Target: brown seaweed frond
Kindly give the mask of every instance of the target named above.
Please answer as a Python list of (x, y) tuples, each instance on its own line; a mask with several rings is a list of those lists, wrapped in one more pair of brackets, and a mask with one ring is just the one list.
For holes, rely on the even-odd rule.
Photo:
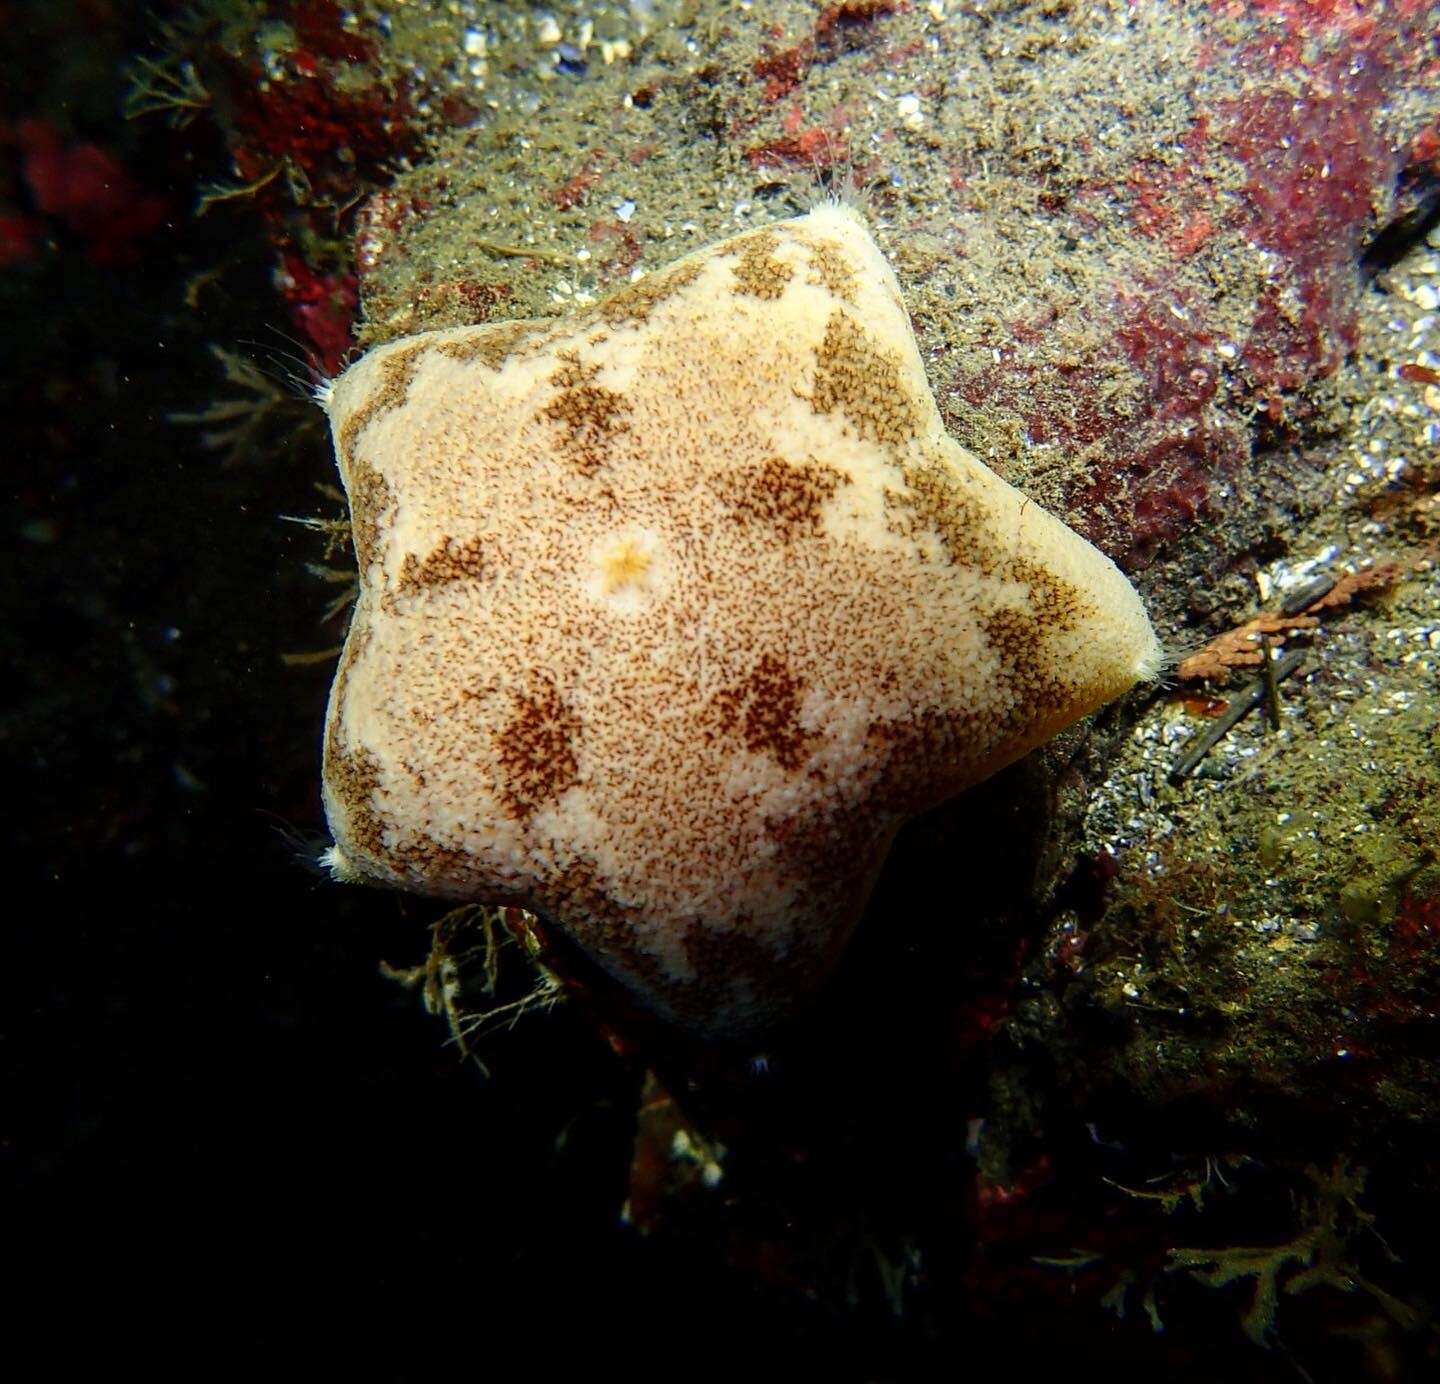
[(1393, 559), (1342, 575), (1315, 598), (1296, 609), (1262, 613), (1217, 636), (1197, 652), (1180, 661), (1173, 675), (1180, 681), (1224, 679), (1233, 669), (1263, 664), (1268, 656), (1267, 646), (1279, 649), (1289, 637), (1317, 628), (1319, 615), (1348, 607), (1360, 597), (1389, 588), (1405, 574), (1407, 564)]
[(1273, 614), (1262, 614), (1220, 635), (1200, 650), (1184, 659), (1176, 667), (1174, 675), (1179, 680), (1217, 680), (1223, 678), (1234, 668), (1260, 665), (1266, 658), (1266, 636), (1275, 636), (1276, 644), (1299, 631), (1312, 629), (1318, 625), (1318, 619), (1308, 615), (1288, 616)]
[(1306, 608), (1306, 613), (1311, 615), (1348, 606), (1359, 596), (1387, 589), (1402, 578), (1407, 565), (1397, 560), (1386, 560), (1367, 568), (1344, 574), (1326, 594)]
[(1368, 1174), (1341, 1156), (1328, 1171), (1309, 1165), (1304, 1172), (1312, 1190), (1296, 1199), (1298, 1231), (1290, 1240), (1271, 1245), (1170, 1249), (1169, 1271), (1182, 1271), (1195, 1281), (1218, 1289), (1234, 1283), (1250, 1283), (1250, 1300), (1240, 1320), (1245, 1333), (1258, 1345), (1269, 1347), (1276, 1342), (1275, 1318), (1282, 1294), (1292, 1297), (1323, 1286), (1345, 1294), (1364, 1292), (1404, 1331), (1421, 1325), (1422, 1313), (1362, 1275), (1357, 1265), (1360, 1238), (1372, 1235), (1390, 1259), (1395, 1258), (1374, 1230), (1374, 1215), (1359, 1204)]
[(253, 197), (274, 181), (287, 166), (286, 161), (282, 160), (254, 179), (244, 183), (210, 182), (201, 185), (194, 213), (196, 217), (202, 216), (212, 206), (231, 201)]

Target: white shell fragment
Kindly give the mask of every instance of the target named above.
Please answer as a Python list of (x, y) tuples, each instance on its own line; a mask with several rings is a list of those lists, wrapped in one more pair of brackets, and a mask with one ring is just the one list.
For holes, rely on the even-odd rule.
[(361, 592), (332, 691), (325, 739), (324, 788), (335, 874), (456, 899), (524, 904), (561, 926), (602, 967), (662, 1016), (714, 1037), (751, 1034), (782, 1018), (819, 986), (854, 928), (895, 827), (985, 777), (1158, 669), (1160, 648), (1136, 593), (1107, 557), (1000, 479), (944, 433), (893, 274), (857, 212), (831, 205), (743, 234), (667, 266), (567, 320), (508, 322), (425, 333), (373, 349), (335, 383), (327, 404), (352, 518)]

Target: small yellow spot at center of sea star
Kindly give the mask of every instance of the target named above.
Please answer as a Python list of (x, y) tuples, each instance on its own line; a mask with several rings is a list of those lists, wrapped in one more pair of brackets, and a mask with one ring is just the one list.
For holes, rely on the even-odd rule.
[(650, 607), (655, 598), (667, 587), (671, 564), (667, 559), (664, 545), (658, 535), (643, 525), (632, 525), (603, 537), (591, 548), (584, 572), (584, 585), (591, 599), (601, 602), (612, 611), (638, 613)]
[(606, 594), (612, 594), (624, 587), (640, 584), (652, 565), (652, 558), (635, 539), (625, 539), (613, 551), (601, 557), (602, 581)]

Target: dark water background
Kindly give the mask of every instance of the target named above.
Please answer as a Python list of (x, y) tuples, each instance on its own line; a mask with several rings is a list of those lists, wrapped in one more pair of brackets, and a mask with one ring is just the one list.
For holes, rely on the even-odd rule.
[[(266, 242), (244, 214), (192, 217), (196, 182), (228, 172), (215, 136), (120, 118), (125, 62), (150, 36), (142, 6), (29, 4), (0, 6), (1, 196), (45, 229), (33, 250), (0, 270), (0, 360), (6, 567), (0, 602), (7, 883), (0, 1060), (5, 1259), (22, 1283), (4, 1302), (16, 1326), (39, 1325), (57, 1363), (94, 1350), (117, 1367), (142, 1357), (162, 1372), (190, 1360), (207, 1375), (233, 1361), (265, 1359), (284, 1377), (311, 1367), (410, 1378), (460, 1366), (493, 1371), (508, 1348), (557, 1361), (574, 1333), (598, 1351), (605, 1336), (672, 1369), (676, 1333), (724, 1320), (737, 1339), (774, 1337), (764, 1304), (728, 1290), (718, 1268), (675, 1263), (635, 1242), (615, 1220), (627, 1169), (625, 1081), (602, 1047), (563, 1013), (498, 1044), (490, 1082), (461, 1062), (413, 996), (378, 975), (378, 958), (411, 964), (423, 954), (424, 931), (398, 899), (330, 888), (302, 867), (282, 831), (319, 831), (318, 738), (329, 667), (285, 668), (280, 654), (335, 642), (316, 621), (330, 595), (302, 566), (319, 555), (312, 536), (276, 516), (317, 512), (314, 482), (333, 478), (320, 431), (228, 464), (168, 414), (205, 408), (221, 391), (210, 342), (264, 358), (286, 349)], [(32, 120), (113, 155), (168, 207), (164, 223), (108, 261), (104, 234), (37, 213), (14, 131)], [(187, 282), (220, 271), (189, 308)]]

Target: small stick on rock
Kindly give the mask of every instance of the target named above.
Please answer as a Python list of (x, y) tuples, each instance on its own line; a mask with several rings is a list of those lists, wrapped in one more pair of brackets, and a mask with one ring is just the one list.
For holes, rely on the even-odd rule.
[(1268, 721), (1272, 731), (1278, 731), (1281, 727), (1281, 712), (1274, 658), (1270, 635), (1262, 633), (1261, 638), (1264, 657), (1263, 661), (1265, 701)]
[(1337, 583), (1337, 579), (1330, 575), (1320, 575), (1304, 583), (1290, 592), (1280, 603), (1280, 614), (1287, 616), (1294, 616), (1307, 611), (1310, 606), (1330, 593)]
[(1275, 660), (1267, 660), (1266, 675), (1252, 682), (1235, 697), (1226, 711), (1207, 728), (1192, 738), (1183, 754), (1169, 772), (1168, 781), (1175, 785), (1187, 778), (1213, 747), (1221, 741), (1233, 727), (1267, 698), (1267, 685), (1273, 680), (1275, 687), (1296, 672), (1304, 662), (1304, 651), (1294, 649)]

